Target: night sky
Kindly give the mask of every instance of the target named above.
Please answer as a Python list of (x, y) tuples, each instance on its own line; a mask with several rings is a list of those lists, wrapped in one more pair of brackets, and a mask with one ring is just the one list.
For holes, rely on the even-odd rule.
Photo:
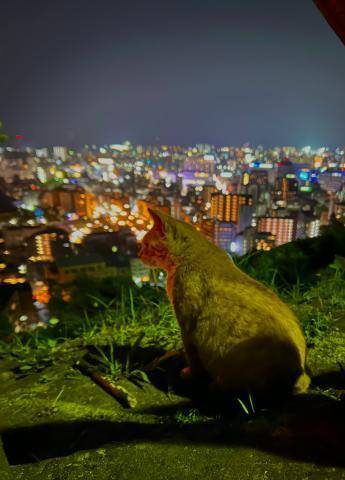
[(254, 145), (336, 146), (345, 144), (345, 49), (311, 0), (137, 0), (9, 0), (0, 6), (0, 116), (8, 133), (24, 135), (24, 144), (35, 146), (118, 143), (128, 139), (136, 143), (239, 145), (247, 141)]

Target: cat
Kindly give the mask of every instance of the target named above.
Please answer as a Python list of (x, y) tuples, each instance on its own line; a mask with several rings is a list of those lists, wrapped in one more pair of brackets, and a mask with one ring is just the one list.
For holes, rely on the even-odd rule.
[(253, 393), (276, 392), (302, 393), (307, 391), (311, 379), (306, 372), (306, 343), (299, 321), (285, 304), (269, 289), (240, 270), (225, 251), (209, 241), (191, 225), (149, 208), (149, 212), (154, 221), (153, 227), (142, 239), (139, 256), (143, 263), (151, 267), (164, 269), (167, 273), (167, 294), (172, 304), (181, 329), (183, 343), (187, 360), (189, 366), (181, 373), (185, 376), (199, 376), (207, 379), (211, 388), (222, 391), (245, 391)]

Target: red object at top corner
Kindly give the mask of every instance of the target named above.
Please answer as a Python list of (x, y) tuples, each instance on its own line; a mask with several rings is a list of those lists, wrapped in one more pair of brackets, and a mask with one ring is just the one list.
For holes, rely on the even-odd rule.
[(314, 0), (314, 2), (322, 13), (325, 18), (329, 24), (337, 34), (344, 44), (345, 45), (345, 0)]

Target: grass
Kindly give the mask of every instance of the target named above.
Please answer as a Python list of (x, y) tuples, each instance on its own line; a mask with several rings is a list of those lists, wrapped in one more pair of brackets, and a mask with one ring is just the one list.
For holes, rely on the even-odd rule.
[(206, 416), (201, 413), (198, 409), (194, 408), (191, 408), (187, 409), (180, 410), (173, 416), (173, 420), (179, 425), (189, 425), (198, 424), (210, 421), (214, 421), (213, 417)]
[[(181, 344), (180, 331), (171, 306), (164, 292), (158, 287), (150, 288), (147, 292), (122, 285), (118, 297), (108, 300), (92, 294), (85, 294), (90, 303), (84, 306), (81, 314), (74, 313), (74, 304), (60, 306), (60, 310), (53, 313), (52, 322), (45, 328), (39, 328), (34, 331), (30, 330), (12, 334), (10, 342), (0, 341), (0, 354), (12, 357), (18, 364), (18, 373), (25, 375), (42, 370), (46, 367), (62, 360), (67, 362), (69, 358), (77, 357), (84, 348), (92, 347), (96, 352), (93, 356), (101, 371), (111, 378), (125, 377), (145, 382), (149, 381), (146, 374), (137, 363), (133, 364), (130, 359), (130, 352), (140, 346), (145, 347), (155, 346), (164, 349), (174, 349)], [(128, 353), (125, 361), (118, 358), (116, 349), (122, 346), (128, 347)]]
[[(0, 353), (10, 355), (18, 364), (18, 370), (22, 375), (43, 369), (48, 366), (79, 354), (83, 348), (93, 346), (96, 350), (97, 362), (106, 374), (112, 377), (125, 376), (147, 381), (145, 373), (138, 364), (132, 365), (128, 357), (125, 361), (120, 361), (116, 353), (116, 347), (127, 346), (129, 352), (139, 347), (157, 347), (168, 350), (182, 347), (181, 333), (172, 308), (164, 291), (159, 287), (145, 287), (141, 289), (132, 284), (121, 283), (120, 288), (105, 293), (104, 286), (88, 286), (84, 292), (80, 288), (74, 302), (52, 305), (52, 319), (47, 327), (12, 335), (11, 342), (0, 341)], [(333, 328), (345, 328), (345, 261), (343, 257), (336, 257), (335, 261), (326, 269), (320, 272), (315, 283), (307, 285), (298, 280), (295, 284), (282, 287), (277, 268), (266, 272), (266, 285), (277, 293), (290, 307), (300, 320), (309, 345)], [(237, 259), (237, 265), (248, 271), (247, 259)], [(254, 272), (249, 265), (249, 273), (260, 279), (263, 275), (261, 271)], [(79, 311), (82, 304), (83, 310)]]
[(313, 345), (315, 339), (324, 335), (333, 328), (344, 328), (345, 320), (345, 276), (341, 276), (335, 275), (328, 271), (323, 274), (317, 284), (307, 289), (301, 285), (295, 286), (292, 290), (287, 290), (281, 294), (282, 299), (287, 302), (301, 322), (309, 346)]
[(335, 256), (335, 261), (325, 269), (316, 274), (317, 280), (312, 283), (303, 283), (301, 279), (297, 277), (296, 282), (292, 285), (287, 283), (282, 276), (277, 268), (266, 269), (264, 272), (260, 270), (255, 270), (250, 260), (257, 255), (255, 251), (251, 256), (234, 259), (236, 264), (247, 273), (260, 281), (275, 292), (283, 301), (289, 305), (299, 319), (303, 329), (309, 346), (313, 345), (316, 338), (323, 336), (333, 328), (344, 328), (345, 322), (345, 258), (340, 256)]
[(256, 412), (254, 404), (254, 400), (251, 394), (249, 392), (248, 397), (248, 401), (245, 401), (240, 398), (236, 398), (239, 403), (242, 409), (246, 415), (251, 416), (255, 415)]

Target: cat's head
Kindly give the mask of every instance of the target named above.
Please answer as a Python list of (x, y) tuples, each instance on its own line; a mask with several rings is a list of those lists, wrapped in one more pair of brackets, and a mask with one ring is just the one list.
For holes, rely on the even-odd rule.
[(150, 231), (143, 237), (139, 252), (139, 257), (142, 261), (144, 263), (150, 267), (168, 269), (172, 261), (169, 248), (167, 234), (167, 223), (164, 215), (160, 211), (147, 208), (154, 222), (154, 224)]
[(146, 234), (142, 240), (139, 255), (140, 259), (148, 266), (156, 268), (162, 268), (168, 271), (182, 261), (188, 258), (189, 260), (194, 256), (199, 255), (216, 247), (208, 241), (192, 226), (184, 222), (177, 220), (170, 216), (165, 214), (158, 210), (153, 210), (149, 208), (149, 212), (154, 222), (152, 229)]

